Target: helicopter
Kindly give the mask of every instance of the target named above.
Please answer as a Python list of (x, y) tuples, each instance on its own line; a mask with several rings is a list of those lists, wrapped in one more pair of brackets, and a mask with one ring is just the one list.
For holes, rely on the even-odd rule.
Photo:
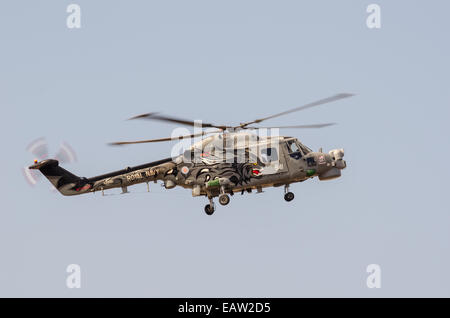
[[(147, 113), (129, 118), (133, 120), (140, 119), (153, 120), (183, 125), (194, 126), (194, 134), (155, 139), (131, 141), (122, 141), (109, 143), (114, 146), (182, 140), (200, 139), (176, 155), (156, 161), (88, 178), (75, 175), (61, 167), (56, 159), (35, 160), (29, 169), (38, 169), (62, 195), (68, 196), (99, 192), (114, 188), (121, 188), (123, 193), (128, 193), (128, 187), (137, 184), (146, 183), (149, 192), (149, 183), (161, 181), (165, 189), (172, 189), (178, 186), (192, 191), (192, 197), (204, 196), (210, 201), (204, 208), (206, 215), (212, 215), (216, 210), (214, 198), (218, 198), (219, 203), (224, 206), (229, 204), (232, 196), (236, 193), (261, 193), (266, 187), (284, 187), (284, 198), (288, 203), (294, 199), (294, 194), (289, 188), (292, 183), (302, 182), (317, 177), (322, 181), (338, 178), (347, 165), (344, 159), (344, 149), (334, 149), (325, 154), (320, 148), (316, 153), (296, 138), (272, 133), (267, 135), (267, 129), (274, 130), (285, 128), (321, 128), (333, 125), (336, 123), (266, 127), (258, 126), (261, 122), (281, 116), (354, 96), (348, 93), (341, 93), (282, 112), (236, 125), (220, 125), (189, 120), (153, 113)], [(265, 130), (264, 134), (256, 133)], [(198, 133), (195, 128), (201, 128)]]

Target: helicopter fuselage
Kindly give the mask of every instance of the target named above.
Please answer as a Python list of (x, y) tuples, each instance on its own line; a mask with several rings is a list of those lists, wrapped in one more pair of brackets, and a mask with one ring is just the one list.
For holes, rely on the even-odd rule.
[(76, 195), (90, 192), (103, 191), (114, 188), (122, 188), (123, 192), (127, 192), (128, 187), (136, 184), (162, 181), (165, 189), (171, 189), (177, 186), (192, 189), (192, 196), (206, 196), (210, 198), (229, 193), (259, 191), (266, 187), (276, 187), (304, 181), (318, 176), (320, 180), (327, 180), (339, 177), (346, 164), (342, 158), (344, 154), (343, 150), (333, 150), (329, 153), (313, 152), (293, 137), (279, 137), (274, 141), (259, 141), (253, 153), (248, 151), (250, 147), (242, 148), (241, 157), (236, 153), (240, 151), (233, 150), (230, 157), (226, 150), (221, 149), (220, 154), (225, 153), (224, 157), (201, 150), (199, 160), (186, 160), (186, 153), (175, 158), (169, 158), (135, 167), (131, 167), (118, 171), (90, 178), (80, 178), (59, 167), (57, 161), (51, 159), (42, 161), (30, 167), (41, 171), (63, 195)]
[[(213, 198), (218, 197), (220, 205), (227, 205), (235, 192), (251, 192), (255, 189), (260, 193), (264, 187), (285, 186), (285, 201), (294, 200), (294, 194), (288, 190), (290, 184), (317, 177), (321, 180), (329, 180), (339, 177), (346, 166), (343, 149), (332, 150), (328, 153), (314, 152), (295, 138), (278, 135), (278, 129), (292, 129), (321, 128), (331, 126), (336, 123), (326, 123), (307, 125), (297, 125), (270, 127), (258, 126), (261, 122), (353, 96), (348, 93), (341, 93), (281, 112), (235, 125), (220, 125), (163, 115), (153, 112), (143, 114), (129, 118), (161, 121), (194, 127), (194, 132), (165, 138), (114, 142), (109, 145), (118, 146), (179, 140), (201, 138), (187, 150), (180, 154), (175, 151), (184, 147), (174, 147), (172, 157), (134, 167), (127, 168), (91, 178), (79, 177), (59, 166), (59, 161), (52, 159), (41, 160), (28, 168), (38, 169), (55, 187), (61, 193), (68, 196), (107, 190), (114, 188), (122, 188), (122, 193), (128, 193), (127, 187), (140, 183), (148, 183), (161, 181), (166, 189), (181, 187), (191, 189), (193, 196), (207, 196), (210, 202), (205, 207), (205, 212), (210, 216), (215, 210)], [(272, 134), (267, 135), (268, 128)], [(205, 128), (213, 131), (204, 131)]]

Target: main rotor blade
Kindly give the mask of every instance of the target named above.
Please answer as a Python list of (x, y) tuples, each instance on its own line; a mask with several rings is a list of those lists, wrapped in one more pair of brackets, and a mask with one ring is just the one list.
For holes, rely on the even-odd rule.
[(243, 128), (251, 124), (259, 123), (263, 121), (284, 115), (294, 112), (300, 111), (306, 109), (335, 101), (346, 98), (354, 96), (354, 94), (345, 93), (341, 93), (341, 94), (334, 95), (327, 98), (323, 99), (310, 103), (276, 114), (266, 117), (254, 120), (254, 121), (243, 123), (239, 126), (237, 127), (241, 127)]
[(246, 128), (258, 129), (262, 128), (266, 129), (277, 128), (283, 129), (286, 128), (297, 128), (301, 129), (306, 128), (306, 129), (313, 128), (322, 128), (334, 125), (336, 125), (336, 123), (324, 123), (322, 124), (317, 124), (301, 125), (283, 126), (273, 126), (255, 127), (248, 127)]
[(163, 115), (159, 115), (156, 113), (148, 113), (144, 114), (133, 117), (129, 120), (140, 119), (159, 120), (160, 121), (175, 123), (180, 124), (191, 126), (197, 126), (205, 128), (217, 128), (222, 129), (231, 128), (231, 126), (220, 125), (216, 125), (209, 123), (197, 123), (191, 120), (184, 119), (173, 117)]
[(133, 144), (147, 143), (160, 142), (171, 141), (173, 140), (186, 139), (198, 137), (210, 134), (218, 133), (222, 133), (222, 130), (216, 130), (218, 131), (203, 132), (195, 134), (181, 136), (175, 137), (171, 137), (155, 139), (144, 140), (134, 141), (128, 141), (114, 142), (107, 144), (113, 146), (117, 146)]

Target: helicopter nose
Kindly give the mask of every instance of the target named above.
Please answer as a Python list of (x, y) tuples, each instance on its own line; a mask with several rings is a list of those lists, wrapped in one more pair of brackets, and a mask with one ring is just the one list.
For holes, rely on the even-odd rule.
[(336, 162), (336, 168), (341, 169), (345, 169), (346, 167), (346, 161), (342, 159), (337, 161)]
[(334, 149), (328, 152), (332, 156), (333, 160), (338, 160), (343, 158), (344, 156), (344, 149), (343, 148), (339, 149)]
[(337, 168), (340, 169), (345, 169), (346, 167), (346, 162), (347, 161), (343, 160), (344, 154), (344, 149), (340, 148), (342, 149), (336, 149), (329, 151), (329, 154), (332, 158), (332, 165)]
[(342, 149), (334, 149), (329, 152), (329, 156), (331, 157), (331, 167), (329, 167), (321, 173), (319, 175), (319, 180), (323, 181), (338, 178), (341, 176), (341, 170), (346, 168), (346, 162), (343, 158), (344, 154), (344, 150)]

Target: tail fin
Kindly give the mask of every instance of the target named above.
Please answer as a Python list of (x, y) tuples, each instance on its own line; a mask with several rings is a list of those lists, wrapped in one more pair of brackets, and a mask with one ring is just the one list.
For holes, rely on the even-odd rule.
[(86, 187), (87, 183), (87, 178), (81, 178), (73, 174), (59, 166), (59, 161), (52, 159), (45, 159), (47, 160), (40, 161), (29, 167), (29, 169), (38, 169), (55, 187), (61, 194), (66, 195), (75, 195), (80, 194), (85, 192), (91, 187)]

